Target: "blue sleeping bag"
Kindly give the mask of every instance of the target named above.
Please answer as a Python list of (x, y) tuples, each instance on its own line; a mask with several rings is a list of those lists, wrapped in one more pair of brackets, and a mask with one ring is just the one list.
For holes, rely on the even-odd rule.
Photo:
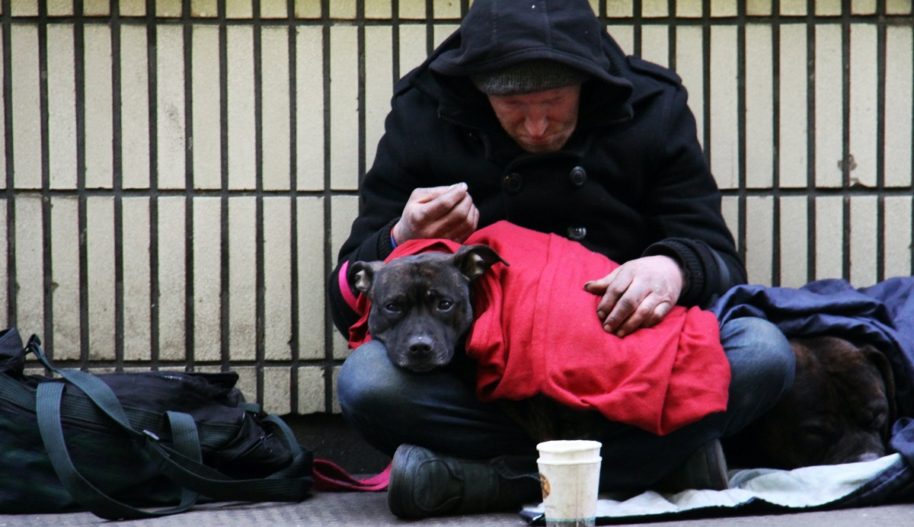
[[(867, 506), (914, 499), (914, 341), (914, 277), (896, 277), (865, 288), (854, 288), (847, 281), (834, 279), (814, 281), (800, 288), (768, 287), (757, 285), (743, 285), (732, 288), (711, 307), (722, 324), (731, 319), (748, 316), (766, 319), (778, 326), (788, 338), (829, 334), (872, 345), (885, 353), (892, 367), (895, 379), (898, 416), (893, 424), (889, 454), (877, 460), (843, 465), (808, 467), (793, 470), (747, 469), (730, 471), (730, 489), (722, 491), (689, 490), (675, 494), (661, 494), (651, 491), (628, 497), (600, 497), (597, 524), (676, 519), (750, 513), (754, 514)], [(531, 524), (544, 525), (542, 507), (526, 506), (520, 514)]]

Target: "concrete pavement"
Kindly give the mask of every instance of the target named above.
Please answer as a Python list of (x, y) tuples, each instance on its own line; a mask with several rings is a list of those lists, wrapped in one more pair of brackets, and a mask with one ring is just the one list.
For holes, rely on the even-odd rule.
[[(208, 527), (323, 526), (370, 527), (401, 526), (431, 527), (446, 526), (524, 527), (526, 523), (517, 515), (511, 513), (474, 515), (407, 521), (397, 519), (387, 510), (385, 493), (319, 493), (298, 504), (210, 504), (180, 515), (157, 519), (126, 522), (108, 522), (88, 513), (40, 515), (0, 516), (0, 527), (53, 526), (58, 527), (95, 526), (121, 524), (138, 527)], [(914, 503), (834, 511), (775, 515), (710, 518), (640, 524), (661, 527), (739, 527), (753, 526), (776, 527), (842, 527), (901, 526), (914, 525)]]

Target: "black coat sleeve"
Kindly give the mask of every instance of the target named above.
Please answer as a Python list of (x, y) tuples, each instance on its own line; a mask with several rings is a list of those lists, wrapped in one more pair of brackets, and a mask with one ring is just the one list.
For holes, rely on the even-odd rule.
[(665, 97), (664, 121), (660, 151), (656, 157), (658, 165), (654, 171), (653, 188), (650, 194), (648, 206), (662, 238), (647, 248), (644, 255), (664, 254), (675, 258), (685, 270), (686, 286), (680, 297), (679, 304), (706, 306), (730, 287), (747, 281), (745, 267), (737, 252), (733, 238), (721, 214), (721, 197), (697, 139), (695, 120), (687, 105), (687, 91), (680, 85)]

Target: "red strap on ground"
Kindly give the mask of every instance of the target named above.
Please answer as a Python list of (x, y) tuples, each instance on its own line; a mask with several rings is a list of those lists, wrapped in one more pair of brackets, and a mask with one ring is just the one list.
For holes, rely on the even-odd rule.
[(313, 488), (318, 491), (350, 491), (373, 492), (386, 490), (388, 483), (391, 466), (389, 465), (382, 471), (376, 475), (363, 479), (357, 479), (335, 463), (326, 459), (316, 458), (313, 462), (313, 469), (312, 473), (314, 481)]

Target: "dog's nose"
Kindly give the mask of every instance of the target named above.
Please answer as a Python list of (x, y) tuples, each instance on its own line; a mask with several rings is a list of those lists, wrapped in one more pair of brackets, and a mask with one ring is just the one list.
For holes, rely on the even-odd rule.
[(427, 357), (431, 354), (432, 348), (429, 342), (422, 340), (418, 340), (410, 343), (409, 348), (408, 346), (409, 354), (414, 358), (423, 358)]
[(860, 462), (871, 461), (878, 459), (882, 456), (875, 452), (865, 452), (857, 457), (856, 461)]

